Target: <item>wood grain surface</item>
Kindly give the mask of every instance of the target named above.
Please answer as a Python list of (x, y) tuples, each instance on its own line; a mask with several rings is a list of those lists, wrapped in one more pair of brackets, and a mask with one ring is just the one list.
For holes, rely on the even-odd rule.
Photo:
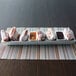
[(17, 59), (12, 60), (8, 59), (10, 60), (6, 59), (0, 59), (0, 76), (76, 76), (76, 61), (70, 61), (72, 60), (68, 61), (70, 60), (66, 61), (67, 60), (63, 61), (65, 60), (58, 61), (60, 60), (15, 60)]

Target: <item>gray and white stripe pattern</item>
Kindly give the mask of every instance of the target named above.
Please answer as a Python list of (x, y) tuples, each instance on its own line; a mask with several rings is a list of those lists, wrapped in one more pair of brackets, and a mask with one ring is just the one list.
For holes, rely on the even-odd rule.
[(71, 60), (74, 59), (72, 60), (76, 59), (76, 44), (74, 45), (53, 45), (39, 46), (36, 45), (32, 46), (34, 45), (30, 46), (31, 45), (27, 46), (0, 46), (0, 59), (23, 59), (38, 60), (50, 60), (57, 59), (55, 60), (60, 59), (60, 60), (63, 59), (68, 60), (69, 59)]

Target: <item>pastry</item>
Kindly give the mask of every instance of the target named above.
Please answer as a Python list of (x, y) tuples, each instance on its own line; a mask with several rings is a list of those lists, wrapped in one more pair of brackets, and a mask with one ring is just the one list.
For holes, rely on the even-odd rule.
[(19, 40), (20, 41), (27, 41), (29, 36), (28, 34), (28, 30), (25, 29), (21, 34)]
[(9, 41), (9, 36), (7, 32), (3, 30), (1, 30), (1, 40), (2, 38), (1, 42), (4, 42)]
[(47, 39), (50, 40), (55, 40), (56, 39), (56, 35), (54, 29), (50, 28), (48, 28), (46, 34)]
[(12, 27), (9, 32), (9, 36), (10, 40), (14, 40), (12, 41), (18, 40), (20, 35), (18, 33), (16, 29), (16, 27)]
[(39, 40), (44, 41), (46, 38), (46, 34), (44, 32), (40, 31), (38, 31), (37, 38)]
[(73, 40), (75, 38), (74, 35), (73, 31), (69, 28), (65, 28), (63, 32), (64, 36), (65, 39), (68, 40)]

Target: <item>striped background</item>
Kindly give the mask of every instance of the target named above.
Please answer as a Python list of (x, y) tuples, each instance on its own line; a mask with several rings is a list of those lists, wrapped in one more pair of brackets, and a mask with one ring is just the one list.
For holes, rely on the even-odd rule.
[(50, 46), (52, 45), (46, 46), (48, 45), (44, 46), (36, 46), (38, 45), (32, 46), (4, 46), (0, 45), (0, 58), (3, 59), (29, 59), (40, 60), (44, 60), (59, 59), (68, 59), (66, 60), (70, 59), (74, 59), (72, 60), (76, 59), (76, 45), (59, 45), (57, 46), (58, 45), (53, 46), (55, 45)]

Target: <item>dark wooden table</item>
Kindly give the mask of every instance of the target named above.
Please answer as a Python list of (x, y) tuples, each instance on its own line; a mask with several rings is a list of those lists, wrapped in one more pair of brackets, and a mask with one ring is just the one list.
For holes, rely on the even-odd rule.
[(76, 61), (70, 61), (72, 60), (68, 61), (70, 60), (66, 61), (62, 60), (61, 61), (57, 60), (9, 60), (11, 59), (7, 60), (8, 59), (2, 60), (0, 58), (0, 76), (76, 76)]

